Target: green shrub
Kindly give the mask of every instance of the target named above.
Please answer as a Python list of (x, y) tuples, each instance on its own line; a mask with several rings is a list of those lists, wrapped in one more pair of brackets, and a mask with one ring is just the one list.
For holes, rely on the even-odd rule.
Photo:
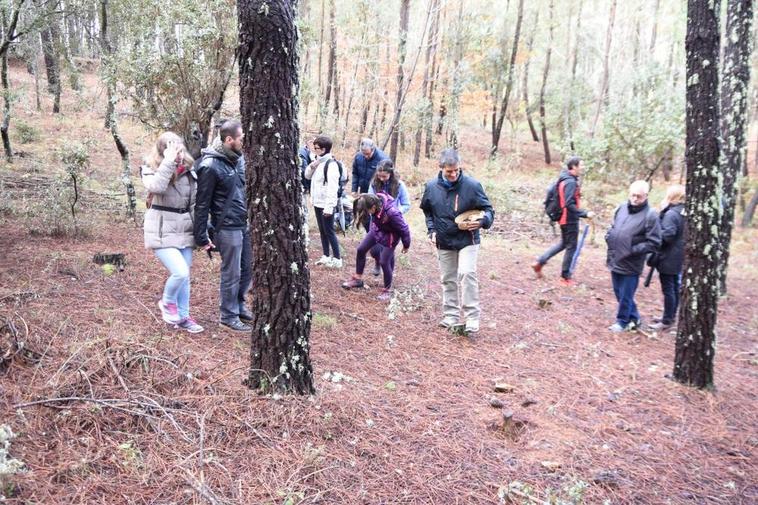
[(20, 144), (29, 144), (38, 141), (40, 138), (40, 131), (36, 128), (31, 125), (26, 123), (22, 121), (17, 121), (15, 126), (15, 130), (19, 140)]

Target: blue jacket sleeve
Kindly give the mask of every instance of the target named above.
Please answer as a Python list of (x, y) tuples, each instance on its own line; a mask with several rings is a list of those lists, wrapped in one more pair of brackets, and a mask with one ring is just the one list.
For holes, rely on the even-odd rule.
[[(411, 205), (407, 189), (404, 183), (400, 180), (397, 198), (399, 208), (404, 215), (410, 210)], [(373, 191), (373, 187), (370, 191)]]
[(352, 192), (354, 193), (358, 191), (360, 170), (358, 162), (358, 158), (359, 154), (356, 154), (353, 160), (352, 169)]

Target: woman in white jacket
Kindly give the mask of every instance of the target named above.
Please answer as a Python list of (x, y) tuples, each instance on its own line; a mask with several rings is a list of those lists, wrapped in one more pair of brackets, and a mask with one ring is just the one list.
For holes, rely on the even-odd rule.
[(343, 268), (338, 239), (334, 227), (334, 210), (337, 206), (340, 183), (340, 176), (338, 164), (333, 158), (330, 152), (332, 147), (332, 140), (327, 136), (319, 135), (313, 141), (313, 150), (318, 159), (309, 164), (305, 172), (305, 178), (311, 180), (311, 198), (320, 235), (323, 252), (322, 256), (315, 264), (335, 268)]
[(162, 297), (158, 304), (164, 321), (193, 333), (203, 332), (203, 327), (196, 323), (189, 313), (190, 287), (190, 270), (195, 243), (193, 232), (193, 219), (197, 185), (197, 177), (193, 169), (193, 159), (188, 155), (182, 139), (172, 132), (165, 132), (159, 137), (151, 154), (146, 157), (145, 165), (141, 167), (142, 182), (148, 193), (144, 225), (145, 247), (153, 250), (170, 274), (165, 284)]

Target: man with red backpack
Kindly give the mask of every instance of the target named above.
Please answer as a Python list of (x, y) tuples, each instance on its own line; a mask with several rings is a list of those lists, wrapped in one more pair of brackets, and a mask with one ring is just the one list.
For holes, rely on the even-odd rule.
[[(533, 263), (532, 267), (538, 278), (542, 277), (542, 268), (552, 257), (565, 250), (563, 261), (560, 281), (562, 285), (570, 286), (572, 282), (571, 277), (571, 265), (577, 246), (579, 231), (579, 218), (593, 219), (595, 213), (581, 209), (580, 204), (581, 193), (579, 179), (583, 170), (582, 160), (576, 156), (572, 156), (567, 160), (566, 165), (562, 170), (558, 179), (554, 186), (554, 195), (549, 191), (545, 204), (549, 216), (560, 224), (561, 234), (561, 240), (552, 246)], [(551, 199), (557, 199), (557, 210), (556, 215), (551, 215)]]

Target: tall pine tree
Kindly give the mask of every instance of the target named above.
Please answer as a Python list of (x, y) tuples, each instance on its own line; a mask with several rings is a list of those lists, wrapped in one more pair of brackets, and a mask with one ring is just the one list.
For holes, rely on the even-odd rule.
[(297, 2), (286, 0), (238, 0), (239, 39), (240, 106), (245, 142), (244, 152), (247, 164), (247, 192), (253, 254), (253, 323), (250, 358), (251, 362), (247, 385), (265, 392), (272, 391), (309, 394), (314, 392), (312, 367), (309, 355), (309, 340), (311, 323), (310, 300), (310, 282), (302, 219), (301, 187), (297, 157), (299, 138), (298, 118), (299, 106), (298, 99), (299, 89), (296, 18)]
[(718, 279), (720, 248), (718, 228), (721, 222), (721, 207), (722, 185), (720, 162), (721, 147), (719, 113), (719, 100), (720, 0), (688, 0), (686, 51), (686, 151), (687, 185), (686, 213), (688, 222), (682, 293), (680, 306), (673, 375), (676, 380), (700, 388), (713, 386), (713, 364), (716, 345), (716, 328), (719, 293)]

